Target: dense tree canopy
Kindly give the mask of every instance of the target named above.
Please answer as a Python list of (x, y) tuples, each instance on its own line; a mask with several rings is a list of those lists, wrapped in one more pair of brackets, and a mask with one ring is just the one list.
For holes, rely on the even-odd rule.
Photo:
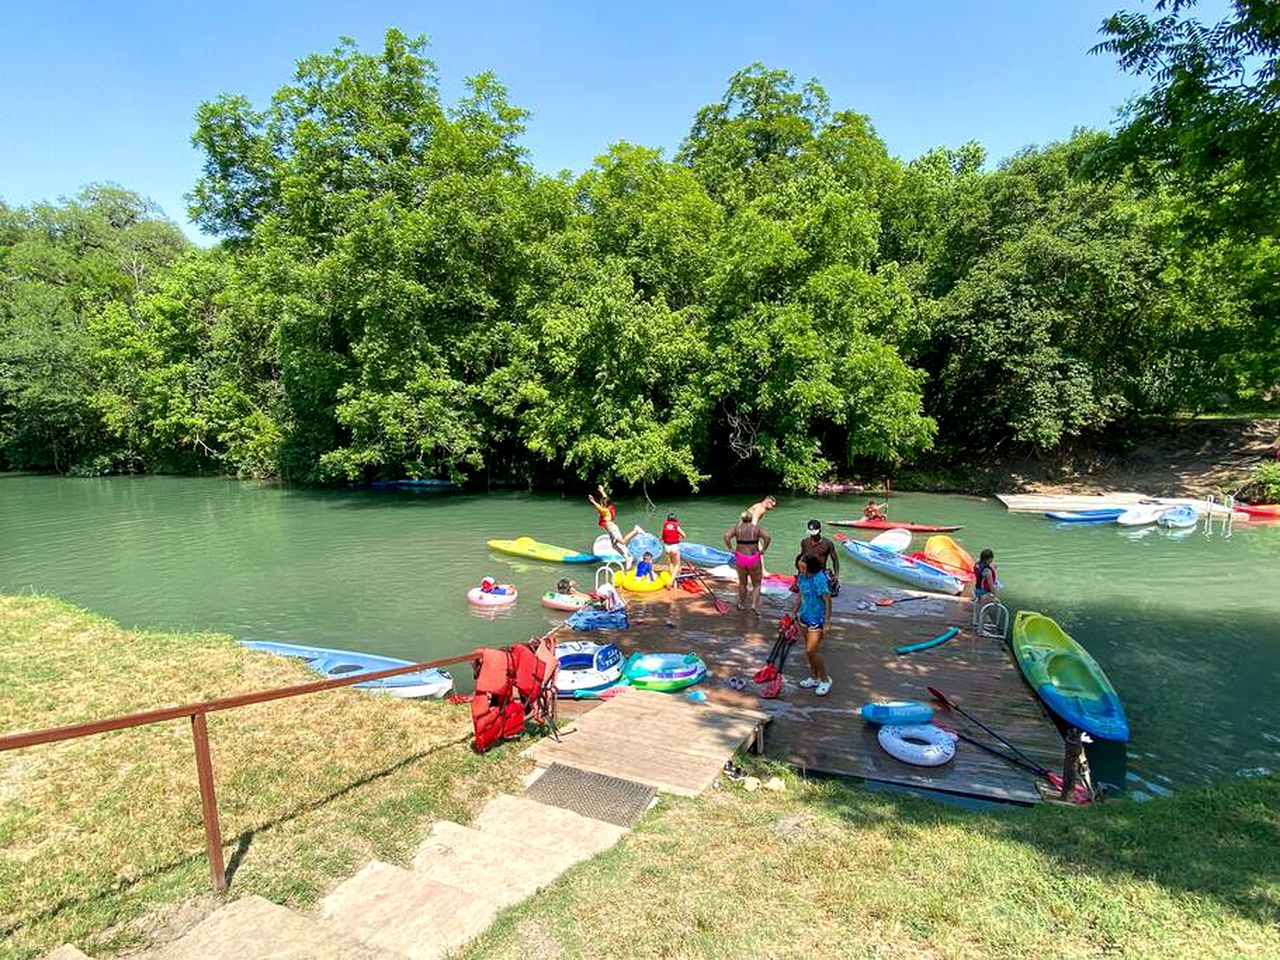
[[(410, 475), (547, 483), (585, 479), (689, 485), (765, 478), (802, 490), (835, 473), (883, 470), (933, 450), (959, 458), (1006, 444), (1044, 450), (1159, 412), (1271, 398), (1277, 387), (1276, 246), (1266, 215), (1211, 232), (1187, 230), (1207, 182), (1230, 176), (1266, 201), (1276, 161), (1171, 159), (1172, 129), (1205, 104), (1206, 72), (1197, 98), (1153, 91), (1119, 137), (1088, 131), (989, 168), (978, 144), (936, 149), (907, 163), (891, 156), (866, 115), (832, 106), (820, 83), (754, 64), (731, 77), (722, 99), (699, 110), (677, 155), (619, 141), (578, 177), (538, 175), (519, 146), (527, 117), (492, 73), (471, 78), (460, 101), (445, 104), (424, 42), (390, 30), (376, 55), (345, 41), (328, 54), (307, 56), (265, 107), (231, 94), (200, 106), (193, 141), (205, 159), (189, 212), (220, 244), (197, 251), (149, 203), (117, 187), (92, 186), (73, 200), (18, 210), (0, 206), (0, 466), (79, 471), (212, 470), (322, 482)], [(1179, 33), (1169, 22), (1143, 35), (1134, 19), (1107, 22), (1124, 67), (1147, 73), (1152, 51), (1194, 42), (1249, 63), (1268, 42), (1265, 9), (1240, 0), (1242, 32), (1224, 40)], [(1263, 125), (1264, 90), (1233, 107)]]

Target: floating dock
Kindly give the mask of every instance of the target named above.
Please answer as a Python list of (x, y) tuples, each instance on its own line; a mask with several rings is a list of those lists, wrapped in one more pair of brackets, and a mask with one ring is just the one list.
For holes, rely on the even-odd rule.
[[(790, 608), (791, 595), (766, 596), (763, 617), (735, 609), (736, 588), (726, 584), (717, 590), (733, 609), (717, 616), (708, 598), (676, 595), (632, 602), (632, 629), (594, 633), (593, 640), (616, 643), (625, 651), (696, 652), (708, 663), (709, 675), (699, 687), (709, 696), (707, 705), (694, 705), (681, 694), (624, 693), (591, 711), (591, 716), (622, 718), (630, 746), (594, 739), (584, 723), (560, 745), (548, 744), (542, 762), (557, 761), (632, 779), (651, 776), (626, 765), (604, 769), (599, 758), (611, 752), (634, 750), (637, 759), (666, 757), (674, 765), (684, 751), (682, 738), (692, 734), (640, 716), (625, 718), (615, 705), (637, 707), (655, 697), (666, 697), (669, 712), (685, 714), (689, 731), (714, 730), (721, 722), (717, 709), (758, 712), (771, 716), (764, 753), (810, 773), (839, 775), (976, 799), (1031, 804), (1040, 802), (1034, 776), (965, 742), (958, 743), (955, 760), (930, 769), (896, 761), (880, 748), (874, 727), (862, 720), (858, 710), (867, 701), (894, 699), (930, 700), (926, 686), (934, 686), (1052, 770), (1062, 768), (1063, 744), (1060, 733), (1020, 674), (1005, 643), (973, 635), (969, 600), (931, 595), (904, 605), (875, 606), (875, 599), (912, 595), (905, 591), (846, 582), (834, 604), (822, 651), (835, 685), (830, 695), (822, 698), (796, 684), (809, 673), (802, 641), (796, 644), (785, 666), (786, 688), (778, 700), (760, 700), (751, 677), (763, 664), (776, 637), (778, 619)], [(914, 655), (897, 656), (894, 647), (935, 637), (951, 626), (961, 627), (960, 635), (946, 644)], [(981, 730), (938, 706), (934, 721), (990, 742)], [(740, 744), (751, 738), (746, 726), (718, 741), (719, 757), (735, 738)], [(746, 690), (735, 690), (728, 682), (733, 676), (748, 680)]]
[(1052, 494), (997, 494), (996, 498), (1011, 512), (1042, 513), (1052, 511), (1076, 511), (1114, 507), (1128, 508), (1146, 503), (1173, 507), (1183, 505), (1191, 506), (1199, 514), (1225, 519), (1229, 516), (1236, 522), (1249, 521), (1249, 516), (1243, 512), (1230, 510), (1223, 504), (1195, 498), (1155, 497), (1135, 492), (1118, 492), (1096, 495)]

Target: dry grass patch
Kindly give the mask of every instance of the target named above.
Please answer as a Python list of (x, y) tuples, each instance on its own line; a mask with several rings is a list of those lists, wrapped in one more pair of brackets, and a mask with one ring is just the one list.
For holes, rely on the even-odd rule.
[[(516, 750), (500, 750), (480, 759), (469, 750), (469, 712), (448, 704), (398, 701), (344, 689), (210, 715), (209, 728), (226, 855), (234, 873), (231, 894), (258, 893), (280, 903), (305, 907), (372, 856), (405, 865), (434, 818), (466, 820), (486, 796), (515, 783)], [(205, 892), (208, 878), (189, 722), (174, 722), (0, 754), (0, 957), (27, 957), (67, 939), (92, 952), (144, 941), (165, 906)], [(244, 650), (226, 636), (133, 632), (54, 600), (0, 596), (0, 732), (14, 732), (314, 680), (301, 665)]]

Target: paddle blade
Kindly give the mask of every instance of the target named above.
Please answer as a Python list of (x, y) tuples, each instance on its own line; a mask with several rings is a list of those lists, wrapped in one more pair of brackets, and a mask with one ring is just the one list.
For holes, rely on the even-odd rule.
[(954, 707), (954, 703), (942, 692), (937, 687), (929, 686), (925, 688), (930, 693), (931, 697), (941, 703), (946, 707), (950, 708)]

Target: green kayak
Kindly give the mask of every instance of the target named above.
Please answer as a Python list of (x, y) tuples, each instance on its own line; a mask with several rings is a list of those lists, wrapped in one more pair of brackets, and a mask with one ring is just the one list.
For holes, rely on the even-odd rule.
[(1116, 691), (1101, 668), (1091, 655), (1050, 618), (1033, 611), (1019, 611), (1015, 617), (1012, 634), (1012, 646), (1022, 673), (1046, 705), (1065, 722), (1101, 739), (1125, 742), (1129, 739), (1129, 728), (1123, 705)]

